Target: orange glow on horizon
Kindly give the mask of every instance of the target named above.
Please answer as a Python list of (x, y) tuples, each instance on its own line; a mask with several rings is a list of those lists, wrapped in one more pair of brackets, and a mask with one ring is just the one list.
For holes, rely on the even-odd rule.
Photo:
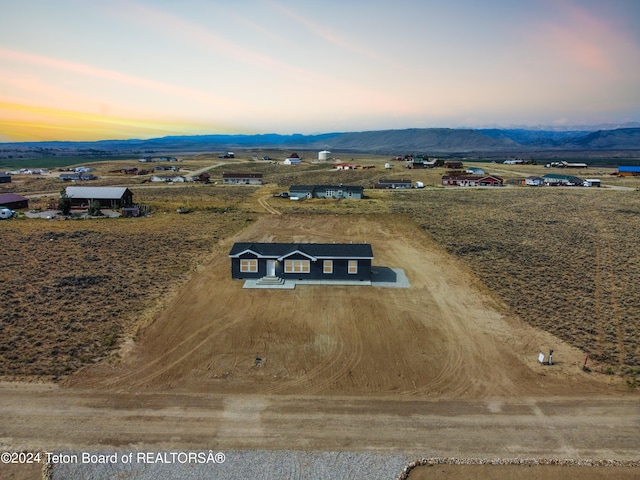
[(209, 133), (213, 130), (218, 130), (210, 126), (176, 122), (155, 120), (142, 120), (130, 118), (105, 116), (101, 115), (65, 110), (4, 102), (0, 102), (0, 138), (5, 142), (40, 141), (53, 141), (57, 140), (76, 141), (94, 141), (108, 139), (149, 138), (173, 135), (192, 135)]

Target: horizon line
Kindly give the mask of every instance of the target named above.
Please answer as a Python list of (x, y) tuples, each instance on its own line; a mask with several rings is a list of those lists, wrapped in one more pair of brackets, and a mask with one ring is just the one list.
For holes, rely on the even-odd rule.
[(640, 128), (640, 121), (615, 123), (607, 122), (599, 124), (583, 125), (518, 125), (502, 126), (490, 125), (478, 127), (463, 126), (455, 127), (420, 127), (390, 128), (374, 130), (332, 131), (313, 133), (279, 133), (275, 132), (255, 133), (216, 133), (190, 134), (173, 134), (156, 137), (138, 138), (134, 137), (124, 138), (105, 138), (94, 140), (60, 140), (0, 141), (0, 145), (23, 144), (39, 144), (58, 143), (85, 144), (105, 142), (145, 142), (170, 138), (226, 137), (224, 136), (245, 137), (274, 136), (289, 137), (297, 136), (306, 137), (313, 137), (327, 135), (339, 135), (355, 133), (362, 133), (421, 130), (469, 130), (473, 131), (490, 130), (520, 130), (566, 132), (588, 132), (605, 131), (630, 128)]

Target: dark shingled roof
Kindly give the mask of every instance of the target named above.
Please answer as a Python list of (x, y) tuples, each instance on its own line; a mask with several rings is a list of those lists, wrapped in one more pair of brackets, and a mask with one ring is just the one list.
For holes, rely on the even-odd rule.
[(288, 256), (297, 251), (315, 258), (373, 258), (373, 252), (370, 244), (300, 243), (262, 243), (240, 242), (234, 244), (229, 254), (230, 257), (236, 257), (243, 252), (249, 250), (261, 257), (270, 258), (280, 258)]
[(357, 192), (363, 193), (364, 187), (360, 186), (346, 185), (290, 185), (290, 191), (307, 191), (312, 192), (316, 190), (324, 190), (322, 191), (331, 190), (339, 190)]
[(8, 193), (6, 194), (0, 194), (0, 205), (7, 203), (24, 202), (22, 201), (28, 200), (27, 198), (13, 193)]

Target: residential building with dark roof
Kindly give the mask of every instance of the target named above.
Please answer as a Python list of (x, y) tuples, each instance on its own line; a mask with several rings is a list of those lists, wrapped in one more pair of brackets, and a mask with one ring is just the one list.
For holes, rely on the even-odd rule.
[(289, 196), (293, 198), (322, 198), (345, 199), (362, 199), (364, 196), (364, 187), (360, 186), (346, 185), (294, 185), (290, 187)]
[(223, 184), (232, 184), (255, 185), (263, 185), (263, 173), (223, 173)]
[(257, 279), (265, 277), (278, 277), (284, 279), (333, 280), (370, 280), (373, 252), (370, 244), (300, 243), (262, 243), (240, 242), (234, 244), (230, 252), (232, 279)]

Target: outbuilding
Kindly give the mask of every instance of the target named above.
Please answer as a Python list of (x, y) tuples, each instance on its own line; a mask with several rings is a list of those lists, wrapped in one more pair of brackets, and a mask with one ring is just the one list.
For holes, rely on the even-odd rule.
[(12, 179), (11, 175), (10, 174), (0, 173), (0, 183), (11, 183)]
[(621, 176), (640, 176), (640, 166), (619, 166), (618, 169), (618, 175)]
[(92, 201), (98, 201), (101, 207), (109, 208), (128, 207), (133, 205), (133, 194), (127, 187), (91, 187), (71, 186), (66, 188), (65, 192), (71, 201), (72, 207), (81, 208), (87, 208)]
[(0, 194), (0, 205), (8, 208), (9, 209), (27, 209), (29, 200), (27, 198), (17, 194), (11, 193), (5, 194)]
[(463, 169), (463, 163), (459, 161), (447, 161), (443, 164), (446, 169), (459, 170)]
[(234, 244), (229, 254), (231, 261), (231, 273), (233, 279), (259, 279), (265, 277), (277, 277), (283, 279), (334, 280), (351, 280), (370, 281), (373, 256), (371, 244), (301, 243), (261, 243), (241, 242)]

